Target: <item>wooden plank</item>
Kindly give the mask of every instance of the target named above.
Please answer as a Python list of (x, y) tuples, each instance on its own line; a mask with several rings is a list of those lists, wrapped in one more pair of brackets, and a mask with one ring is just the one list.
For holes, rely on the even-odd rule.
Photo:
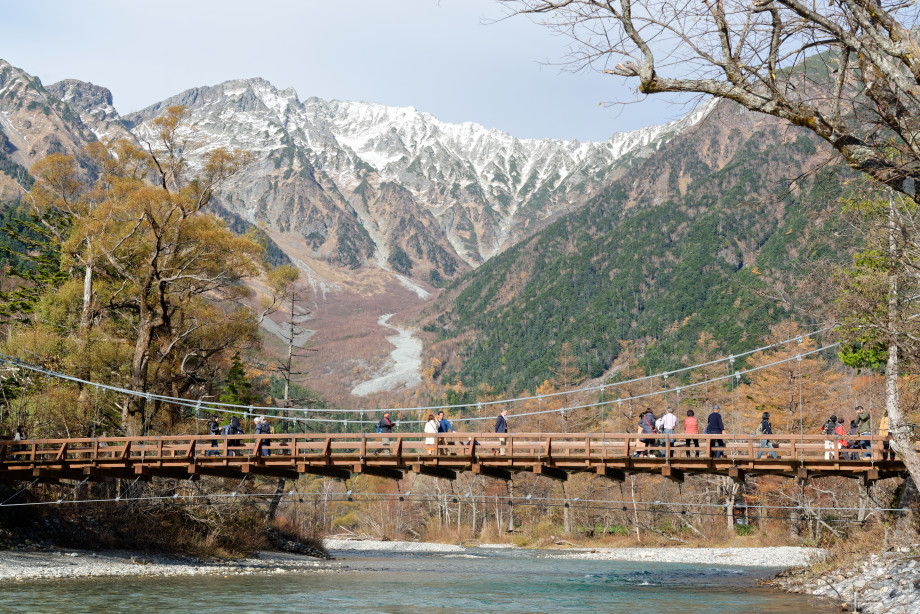
[(533, 465), (533, 473), (536, 475), (540, 475), (559, 481), (566, 481), (568, 478), (568, 473), (564, 470), (541, 463), (537, 463)]
[(59, 462), (63, 462), (66, 456), (68, 447), (68, 443), (66, 442), (61, 445), (61, 446), (56, 455), (55, 460)]

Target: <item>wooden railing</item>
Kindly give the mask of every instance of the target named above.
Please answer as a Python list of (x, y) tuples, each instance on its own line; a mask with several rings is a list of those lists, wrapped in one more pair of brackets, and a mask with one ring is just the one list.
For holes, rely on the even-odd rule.
[(371, 434), (292, 434), (223, 436), (195, 435), (89, 438), (0, 441), (0, 479), (55, 479), (85, 476), (170, 475), (236, 475), (249, 472), (293, 477), (307, 472), (346, 478), (353, 473), (370, 473), (399, 479), (405, 469), (450, 478), (458, 471), (469, 470), (504, 478), (514, 471), (532, 471), (562, 480), (573, 471), (615, 472), (661, 472), (668, 477), (681, 478), (683, 472), (731, 474), (741, 471), (802, 477), (802, 470), (815, 474), (884, 477), (903, 471), (903, 465), (886, 449), (887, 437), (846, 437), (849, 442), (866, 442), (868, 449), (850, 449), (837, 446), (838, 439), (820, 435), (764, 435), (726, 434), (718, 435), (591, 433), (523, 433)]

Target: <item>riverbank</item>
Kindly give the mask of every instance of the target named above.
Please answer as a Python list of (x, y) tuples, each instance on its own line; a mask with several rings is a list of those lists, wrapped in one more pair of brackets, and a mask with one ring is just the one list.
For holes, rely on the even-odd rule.
[[(801, 567), (819, 561), (826, 552), (819, 548), (788, 547), (714, 548), (687, 548), (683, 547), (665, 548), (589, 548), (570, 547), (542, 551), (544, 556), (571, 559), (693, 564), (777, 568)], [(478, 549), (510, 548), (505, 544), (482, 544), (472, 547), (436, 543), (338, 539), (325, 539), (324, 546), (334, 554), (352, 551), (406, 553), (417, 553), (460, 552), (473, 553)]]
[(810, 574), (803, 570), (793, 570), (780, 574), (771, 584), (786, 591), (836, 599), (849, 609), (870, 614), (896, 613), (903, 614), (920, 614), (920, 543), (910, 547), (901, 548), (897, 551), (870, 555), (858, 565), (849, 566), (819, 575)]
[(342, 563), (289, 554), (272, 552), (260, 552), (251, 557), (237, 560), (207, 560), (177, 557), (135, 554), (126, 552), (105, 552), (99, 553), (82, 550), (70, 550), (46, 552), (34, 551), (0, 551), (0, 582), (46, 579), (122, 577), (134, 576), (161, 577), (179, 576), (279, 574), (284, 573), (328, 573), (342, 570)]

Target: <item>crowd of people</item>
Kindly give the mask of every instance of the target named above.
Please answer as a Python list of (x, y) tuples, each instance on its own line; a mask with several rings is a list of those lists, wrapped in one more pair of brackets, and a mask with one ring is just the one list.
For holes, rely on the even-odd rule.
[[(856, 406), (856, 418), (850, 421), (848, 431), (843, 417), (832, 415), (821, 429), (822, 433), (835, 436), (825, 441), (825, 459), (832, 459), (835, 454), (834, 449), (861, 450), (864, 458), (871, 458), (871, 442), (868, 438), (873, 432), (870, 414), (861, 406)], [(669, 407), (661, 417), (656, 418), (651, 408), (647, 408), (639, 415), (638, 432), (643, 436), (639, 441), (640, 445), (634, 453), (634, 457), (645, 457), (664, 454), (663, 448), (669, 448), (671, 458), (679, 441), (673, 437), (677, 432), (678, 419)], [(688, 409), (684, 420), (682, 441), (686, 456), (691, 457), (691, 447), (695, 449), (695, 456), (700, 457), (699, 439), (691, 436), (700, 434), (700, 424), (693, 409)], [(714, 405), (707, 418), (704, 433), (710, 435), (722, 435), (725, 429), (719, 405)], [(759, 459), (767, 453), (774, 459), (778, 459), (775, 442), (770, 437), (762, 437), (755, 457)], [(754, 436), (774, 434), (769, 412), (764, 411)], [(722, 458), (725, 452), (725, 443), (723, 439), (712, 438), (711, 447), (713, 458)], [(875, 432), (882, 437), (888, 437), (888, 415), (882, 415)], [(882, 460), (895, 458), (887, 439), (883, 443)], [(841, 452), (838, 457), (847, 460), (857, 460), (861, 452)], [(664, 439), (654, 435), (666, 435)], [(849, 441), (847, 437), (859, 437)]]
[[(873, 428), (870, 414), (861, 406), (857, 406), (855, 419), (850, 420), (848, 429), (846, 420), (843, 416), (831, 415), (821, 429), (823, 434), (832, 436), (825, 440), (825, 459), (832, 459), (835, 455), (835, 448), (840, 459), (857, 460), (860, 454), (865, 458), (871, 458), (871, 442), (866, 438), (872, 435)], [(887, 437), (889, 433), (889, 421), (887, 415), (882, 415), (876, 429), (878, 436)], [(886, 440), (882, 442), (882, 460), (894, 459), (894, 453), (890, 449), (890, 442)], [(841, 453), (840, 450), (849, 450)]]

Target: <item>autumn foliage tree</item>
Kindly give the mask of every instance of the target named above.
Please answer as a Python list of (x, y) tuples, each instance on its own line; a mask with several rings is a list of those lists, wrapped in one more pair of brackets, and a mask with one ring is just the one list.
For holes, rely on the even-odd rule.
[[(205, 210), (219, 186), (250, 160), (247, 153), (213, 148), (192, 166), (183, 153), (187, 148), (182, 121), (186, 113), (183, 107), (170, 107), (163, 116), (153, 121), (154, 135), (144, 148), (127, 141), (90, 145), (88, 153), (96, 166), (89, 172), (79, 167), (71, 157), (53, 154), (32, 168), (36, 181), (26, 199), (60, 244), (62, 268), (70, 272), (70, 280), (49, 290), (44, 306), (46, 318), (36, 317), (29, 326), (46, 329), (50, 321), (65, 345), (71, 344), (85, 375), (99, 346), (112, 343), (124, 349), (128, 357), (115, 369), (120, 384), (139, 392), (183, 396), (211, 381), (223, 351), (256, 341), (256, 317), (241, 303), (250, 293), (241, 281), (260, 272), (261, 247), (252, 237), (234, 235), (220, 219)], [(121, 407), (120, 426), (128, 435), (148, 432), (162, 404), (133, 395)], [(20, 343), (18, 349), (30, 359), (35, 359)]]

